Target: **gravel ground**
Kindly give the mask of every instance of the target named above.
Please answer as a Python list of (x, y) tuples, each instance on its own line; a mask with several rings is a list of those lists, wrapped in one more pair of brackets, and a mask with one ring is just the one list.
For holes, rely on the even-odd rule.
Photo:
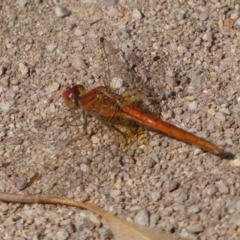
[[(163, 1), (144, 1), (108, 0), (99, 2), (95, 0), (68, 1), (63, 0), (60, 5), (49, 0), (26, 0), (12, 1), (0, 2), (1, 35), (0, 87), (1, 99), (0, 103), (1, 111), (0, 136), (2, 140), (0, 147), (1, 164), (0, 187), (1, 192), (19, 193), (28, 180), (38, 171), (42, 177), (20, 193), (70, 198), (92, 203), (129, 221), (164, 230), (191, 239), (240, 239), (240, 168), (239, 147), (240, 125), (240, 1)], [(115, 135), (95, 119), (90, 119), (87, 129), (87, 134), (83, 134), (82, 125), (77, 121), (70, 122), (71, 116), (62, 104), (62, 93), (69, 84), (80, 83), (90, 88), (101, 83), (101, 60), (98, 41), (102, 35), (127, 57), (134, 51), (144, 58), (143, 64), (147, 66), (152, 58), (157, 55), (164, 56), (164, 67), (158, 68), (166, 73), (164, 78), (159, 77), (159, 83), (164, 86), (163, 94), (167, 97), (161, 103), (161, 118), (208, 139), (236, 155), (233, 160), (222, 159), (181, 142), (150, 131), (148, 144), (138, 141), (124, 148), (119, 145)], [(28, 205), (0, 203), (0, 239), (113, 239), (106, 225), (101, 225), (101, 220), (90, 212), (71, 207), (44, 205)]]

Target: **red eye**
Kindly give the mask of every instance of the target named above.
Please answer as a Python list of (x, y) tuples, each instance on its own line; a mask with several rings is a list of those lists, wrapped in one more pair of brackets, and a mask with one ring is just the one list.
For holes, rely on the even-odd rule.
[(76, 108), (78, 105), (78, 100), (85, 92), (85, 88), (81, 85), (74, 85), (71, 87), (67, 87), (65, 91), (63, 93), (63, 99), (66, 106), (70, 108)]

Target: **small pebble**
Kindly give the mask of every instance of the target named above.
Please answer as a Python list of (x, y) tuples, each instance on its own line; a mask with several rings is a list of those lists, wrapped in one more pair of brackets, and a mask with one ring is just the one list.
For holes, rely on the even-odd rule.
[(196, 225), (191, 225), (186, 228), (186, 230), (190, 233), (194, 233), (194, 234), (202, 232), (204, 229), (202, 225), (203, 224), (194, 224)]
[(15, 180), (16, 186), (18, 190), (22, 190), (26, 187), (28, 183), (26, 178), (21, 178), (17, 177)]
[[(118, 2), (118, 0), (107, 0), (103, 1), (100, 5), (102, 7), (110, 7), (116, 5)], [(90, 0), (86, 0), (88, 1)]]
[(94, 144), (98, 144), (100, 141), (100, 139), (95, 135), (94, 134), (91, 138), (91, 140)]
[(52, 52), (57, 48), (57, 44), (51, 43), (52, 44), (46, 45), (46, 50), (50, 52)]
[(225, 183), (221, 181), (218, 186), (219, 192), (223, 194), (227, 194), (229, 192), (229, 188), (228, 187)]
[(136, 20), (141, 20), (143, 17), (143, 15), (140, 10), (136, 9), (134, 9), (132, 13), (133, 18)]
[(4, 181), (0, 181), (0, 192), (5, 192), (6, 190), (6, 183)]
[(111, 82), (111, 87), (113, 87), (115, 89), (120, 89), (123, 85), (123, 80), (120, 78), (114, 77)]
[(56, 234), (56, 236), (55, 236), (57, 240), (67, 240), (69, 238), (69, 234), (66, 229), (60, 229)]
[(233, 166), (240, 167), (240, 158), (237, 158), (233, 160), (231, 162), (232, 167)]
[(54, 92), (58, 90), (59, 90), (60, 86), (60, 84), (56, 82), (52, 83), (50, 87), (49, 86), (50, 92)]
[(145, 226), (148, 226), (149, 224), (149, 212), (146, 210), (140, 210), (142, 211), (138, 212), (134, 218), (134, 222), (137, 224)]
[(24, 76), (28, 75), (29, 71), (29, 69), (26, 64), (27, 63), (19, 63), (19, 70), (23, 76)]
[(195, 111), (197, 107), (197, 105), (198, 105), (196, 101), (194, 101), (192, 102), (187, 104), (189, 110), (191, 111)]
[(13, 226), (15, 223), (13, 219), (13, 216), (11, 216), (7, 218), (6, 219), (3, 224), (4, 224), (5, 227)]
[(216, 119), (222, 123), (224, 123), (226, 120), (225, 114), (222, 112), (217, 112), (215, 116)]
[(199, 19), (200, 21), (204, 21), (208, 19), (208, 13), (206, 12), (202, 12), (201, 14), (200, 12)]
[(214, 108), (210, 108), (209, 110), (208, 108), (208, 114), (212, 116), (213, 116), (217, 113), (216, 112)]
[(150, 194), (152, 201), (156, 202), (157, 201), (161, 198), (161, 194), (160, 191), (153, 191), (155, 192), (151, 192)]
[(101, 225), (102, 224), (100, 218), (98, 217), (94, 214), (90, 213), (88, 217), (88, 218), (95, 226), (99, 228)]
[(62, 18), (66, 17), (70, 15), (71, 15), (71, 11), (61, 5), (57, 5), (55, 8), (55, 13), (57, 17)]
[(112, 197), (116, 199), (116, 197), (119, 197), (121, 195), (121, 191), (119, 190), (111, 190), (110, 195)]
[(212, 34), (209, 32), (208, 32), (204, 34), (202, 38), (203, 40), (208, 42), (212, 42), (213, 38), (212, 40)]
[(87, 69), (87, 65), (86, 64), (82, 59), (77, 56), (74, 56), (71, 61), (71, 63), (74, 68), (79, 71), (85, 70)]
[(163, 187), (165, 191), (170, 192), (174, 191), (174, 190), (178, 189), (179, 185), (180, 186), (179, 182), (169, 179), (171, 180), (167, 180), (164, 184)]
[(29, 0), (20, 0), (18, 1), (19, 7), (24, 7), (31, 1)]
[(200, 210), (198, 206), (191, 206), (188, 210), (187, 212), (189, 215), (192, 214), (200, 212)]

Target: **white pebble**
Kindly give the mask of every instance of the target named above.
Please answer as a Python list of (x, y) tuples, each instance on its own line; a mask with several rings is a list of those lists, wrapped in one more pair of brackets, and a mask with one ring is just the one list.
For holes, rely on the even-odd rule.
[(50, 86), (50, 91), (53, 92), (57, 91), (59, 89), (60, 85), (59, 83), (55, 82), (51, 84), (53, 85)]
[(196, 110), (197, 106), (197, 102), (195, 101), (192, 102), (187, 104), (189, 110), (192, 111)]
[(149, 225), (149, 212), (146, 210), (141, 210), (141, 211), (137, 213), (134, 219), (134, 222), (140, 225), (147, 226)]
[(88, 217), (89, 218), (89, 222), (90, 220), (95, 226), (99, 228), (101, 226), (101, 222), (100, 218), (95, 215), (91, 213), (90, 213)]
[(64, 229), (60, 229), (56, 234), (56, 239), (59, 240), (64, 240), (68, 239), (69, 235), (69, 233)]
[(87, 69), (87, 65), (86, 64), (82, 59), (77, 56), (76, 56), (72, 59), (71, 63), (74, 68), (79, 71)]
[(59, 5), (55, 7), (55, 13), (57, 17), (62, 18), (63, 18), (70, 15), (71, 13), (71, 11), (64, 7), (60, 5)]
[(49, 52), (53, 52), (57, 47), (57, 44), (51, 43), (52, 44), (48, 44), (46, 47), (46, 48)]
[(29, 2), (29, 0), (20, 0), (18, 1), (19, 7), (25, 7)]
[(215, 118), (221, 122), (222, 123), (226, 121), (226, 119), (225, 114), (221, 112), (217, 112), (215, 116)]
[(96, 135), (93, 135), (91, 138), (92, 142), (95, 144), (99, 143), (100, 140), (99, 139)]
[(121, 88), (123, 84), (123, 80), (121, 78), (115, 77), (114, 77), (111, 82), (111, 87), (117, 89)]
[(240, 158), (238, 158), (234, 159), (232, 162), (231, 160), (231, 165), (236, 167), (240, 167)]
[(7, 102), (4, 102), (0, 104), (0, 107), (3, 112), (8, 112), (12, 107), (12, 105), (11, 104)]
[(27, 63), (19, 63), (19, 70), (23, 76), (26, 76), (28, 74), (29, 70), (26, 64)]
[(141, 20), (143, 16), (143, 15), (140, 10), (136, 9), (134, 9), (132, 13), (133, 18), (137, 20)]

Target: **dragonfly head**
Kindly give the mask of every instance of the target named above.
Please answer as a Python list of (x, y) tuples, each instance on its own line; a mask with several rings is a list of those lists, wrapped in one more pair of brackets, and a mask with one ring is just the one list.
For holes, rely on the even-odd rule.
[(72, 86), (67, 88), (63, 93), (63, 99), (66, 106), (70, 109), (76, 109), (79, 105), (79, 101), (81, 98), (86, 92), (86, 91), (83, 85), (74, 85)]

